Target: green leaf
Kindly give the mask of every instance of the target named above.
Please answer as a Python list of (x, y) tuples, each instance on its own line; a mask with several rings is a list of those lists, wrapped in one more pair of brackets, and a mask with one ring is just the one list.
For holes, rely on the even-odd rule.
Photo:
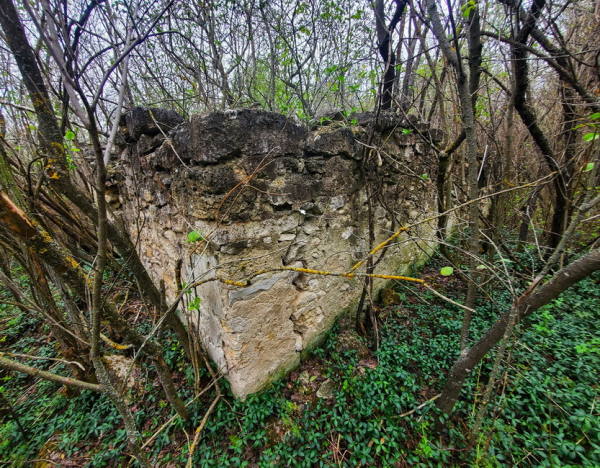
[(595, 164), (593, 163), (588, 163), (585, 167), (583, 171), (583, 172), (587, 172), (591, 171), (594, 167)]
[(600, 112), (596, 113), (595, 113), (590, 116), (589, 119), (593, 120), (600, 119)]
[(469, 17), (470, 13), (476, 6), (475, 2), (474, 0), (470, 0), (469, 2), (461, 7), (461, 10), (464, 17), (467, 18)]
[(78, 152), (82, 151), (78, 148), (72, 147), (74, 148), (70, 148), (69, 151), (74, 152)]
[(423, 174), (422, 177), (423, 179), (428, 180), (429, 178), (428, 174)]
[(200, 241), (204, 240), (204, 239), (201, 233), (197, 231), (192, 231), (188, 234), (187, 238), (187, 242), (193, 242)]
[(195, 297), (193, 301), (190, 303), (189, 308), (191, 310), (198, 310), (200, 306), (201, 300), (199, 297)]
[(592, 133), (588, 133), (583, 136), (583, 140), (587, 142), (598, 139), (600, 136), (597, 132), (590, 132)]
[(477, 266), (476, 269), (481, 270), (487, 269), (487, 267), (485, 265), (481, 264)]
[(453, 268), (451, 267), (445, 267), (440, 270), (440, 274), (444, 276), (449, 276), (453, 274)]
[(75, 136), (74, 132), (73, 132), (69, 130), (69, 131), (66, 132), (64, 138), (68, 141), (72, 141), (75, 137)]

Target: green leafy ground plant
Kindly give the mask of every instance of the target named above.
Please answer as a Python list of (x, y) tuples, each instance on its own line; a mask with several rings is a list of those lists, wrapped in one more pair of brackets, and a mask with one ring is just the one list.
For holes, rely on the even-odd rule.
[[(229, 396), (219, 403), (211, 414), (194, 455), (194, 467), (292, 466), (297, 467), (418, 466), (422, 467), (455, 466), (509, 467), (518, 466), (600, 466), (599, 363), (597, 322), (600, 293), (593, 278), (584, 281), (521, 325), (518, 339), (511, 343), (511, 360), (505, 360), (502, 377), (475, 445), (467, 450), (467, 437), (478, 403), (476, 398), (486, 383), (495, 356), (489, 356), (471, 374), (446, 433), (439, 437), (432, 429), (436, 411), (432, 400), (444, 383), (447, 370), (458, 355), (461, 312), (423, 291), (400, 292), (404, 303), (382, 311), (381, 347), (366, 363), (358, 358), (355, 351), (336, 352), (338, 329), (331, 332), (324, 346), (308, 362), (336, 385), (333, 400), (322, 400), (311, 394), (303, 400), (294, 399), (302, 386), (291, 376), (242, 401), (231, 398), (226, 381), (221, 385)], [(0, 428), (0, 459), (18, 467), (37, 457), (42, 446), (50, 439), (57, 441), (57, 450), (67, 458), (91, 467), (114, 466), (127, 461), (124, 429), (116, 412), (103, 396), (86, 393), (67, 399), (53, 383), (39, 382), (26, 398), (21, 398), (24, 389), (31, 387), (31, 381), (17, 374), (3, 377), (2, 387), (32, 438), (28, 442), (10, 418)], [(192, 417), (188, 427), (178, 420), (160, 434), (147, 450), (158, 466), (180, 466), (187, 460), (187, 440), (184, 433), (198, 426), (215, 394), (191, 405)], [(138, 425), (147, 439), (173, 415), (154, 385), (150, 370), (144, 367), (148, 382), (141, 391), (130, 397)], [(167, 333), (164, 352), (169, 365), (178, 371), (180, 388), (188, 400), (193, 398), (193, 377), (174, 338)], [(481, 304), (473, 323), (474, 339), (510, 304), (509, 296), (499, 291), (488, 305)], [(13, 351), (39, 346), (29, 331), (11, 345)], [(460, 281), (454, 276), (443, 277), (447, 281)], [(16, 320), (10, 328), (24, 326)], [(43, 326), (30, 322), (27, 327)], [(4, 308), (2, 314), (15, 313)]]

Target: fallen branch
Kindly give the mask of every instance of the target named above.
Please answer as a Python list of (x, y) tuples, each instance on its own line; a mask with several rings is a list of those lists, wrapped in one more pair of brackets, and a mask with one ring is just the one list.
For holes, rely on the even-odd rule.
[(194, 439), (190, 448), (188, 461), (185, 468), (192, 468), (192, 459), (196, 446), (199, 436), (202, 430), (206, 424), (208, 417), (220, 399), (222, 395), (217, 395), (213, 402), (207, 411), (202, 420), (200, 426), (196, 429)]
[(103, 386), (86, 382), (40, 370), (8, 359), (2, 356), (6, 353), (0, 353), (0, 367), (19, 372), (29, 375), (33, 377), (37, 377), (67, 386), (68, 387), (73, 387), (103, 393), (106, 391)]
[(56, 358), (44, 357), (34, 356), (23, 354), (18, 354), (6, 352), (0, 352), (0, 357), (5, 356), (13, 358), (23, 358), (35, 360), (47, 360), (60, 362), (66, 364), (73, 365), (77, 366), (85, 372), (86, 370), (82, 364), (76, 361), (68, 361)]
[[(160, 433), (167, 427), (173, 423), (176, 419), (180, 417), (179, 414), (176, 414), (168, 421), (159, 428), (142, 446), (142, 449), (144, 449), (153, 442)], [(185, 405), (187, 407), (197, 400), (201, 396), (207, 391), (215, 385), (218, 381), (224, 377), (224, 374), (223, 374), (214, 380), (206, 387), (196, 396)]]
[(441, 395), (441, 393), (426, 401), (420, 405), (413, 409), (409, 411), (398, 416), (397, 415), (398, 418), (405, 417), (415, 412), (416, 411), (421, 409), (429, 403), (434, 401), (439, 398)]

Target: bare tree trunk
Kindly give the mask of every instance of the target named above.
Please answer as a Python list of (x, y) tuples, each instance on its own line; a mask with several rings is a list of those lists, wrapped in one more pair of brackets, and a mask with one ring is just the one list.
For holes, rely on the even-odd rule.
[[(426, 4), (434, 33), (445, 56), (454, 69), (457, 75), (457, 84), (461, 107), (462, 121), (467, 144), (466, 155), (468, 166), (468, 188), (470, 201), (477, 199), (479, 190), (477, 180), (478, 172), (477, 149), (477, 136), (474, 112), (474, 103), (476, 99), (480, 73), (481, 51), (479, 24), (479, 16), (476, 6), (470, 17), (471, 23), (469, 37), (470, 79), (466, 74), (461, 63), (458, 44), (453, 47), (447, 37), (439, 16), (435, 0), (427, 0)], [(471, 203), (469, 210), (469, 226), (470, 230), (469, 249), (470, 280), (468, 286), (466, 305), (469, 309), (465, 311), (461, 336), (461, 350), (467, 349), (471, 315), (470, 310), (474, 308), (477, 286), (477, 262), (479, 239), (479, 203)]]
[(554, 191), (554, 209), (548, 242), (548, 247), (553, 250), (559, 243), (563, 233), (568, 200), (565, 179), (562, 169), (546, 135), (538, 123), (534, 112), (528, 102), (527, 97), (529, 89), (529, 69), (527, 59), (528, 53), (525, 45), (545, 5), (545, 0), (534, 0), (528, 15), (512, 46), (512, 55), (514, 60), (515, 74), (514, 105), (522, 120), (542, 154), (548, 169), (558, 175), (553, 179)]
[(465, 139), (466, 134), (463, 130), (459, 135), (455, 141), (453, 142), (438, 155), (438, 171), (436, 180), (437, 196), (437, 204), (439, 216), (437, 222), (437, 229), (436, 233), (440, 243), (440, 251), (449, 261), (453, 260), (446, 244), (446, 240), (448, 236), (447, 232), (448, 216), (446, 212), (450, 209), (450, 194), (448, 176), (448, 172), (453, 153), (457, 150)]
[[(418, 69), (423, 47), (423, 42), (419, 42), (419, 53), (415, 55), (416, 45), (419, 39), (415, 33), (413, 37), (409, 37), (408, 39), (408, 48), (407, 46), (408, 55), (406, 63), (406, 68), (400, 98), (400, 107), (403, 113), (407, 113), (408, 112), (413, 94), (413, 90), (416, 76), (416, 70)], [(419, 21), (413, 11), (411, 15), (411, 25)]]
[[(66, 154), (63, 143), (63, 137), (57, 122), (43, 77), (38, 67), (32, 50), (28, 42), (18, 14), (11, 0), (0, 0), (0, 24), (7, 37), (11, 38), (9, 45), (21, 73), (35, 110), (38, 121), (38, 131), (41, 149), (47, 160), (46, 170), (48, 179), (58, 192), (64, 195), (96, 224), (98, 223), (96, 208), (89, 196), (80, 189), (71, 179)], [(143, 292), (158, 310), (161, 302), (160, 294), (142, 263), (136, 249), (124, 227), (117, 217), (107, 224), (108, 237), (141, 285)], [(188, 335), (182, 322), (175, 314), (170, 314), (167, 322), (176, 334), (180, 343), (189, 358), (193, 351), (190, 346)], [(89, 122), (93, 115), (88, 115), (88, 123), (94, 127), (88, 129), (93, 143), (99, 145), (97, 129), (94, 122)]]
[[(570, 287), (589, 276), (600, 268), (600, 249), (597, 249), (580, 258), (560, 271), (548, 282), (541, 286), (534, 293), (528, 290), (519, 297), (515, 303), (516, 313), (516, 323), (518, 323), (540, 308), (556, 298)], [(512, 311), (510, 310), (502, 315), (475, 344), (459, 357), (450, 370), (448, 375), (448, 379), (436, 406), (446, 414), (450, 414), (460, 394), (463, 385), (466, 378), (471, 371), (503, 337)]]
[(396, 27), (404, 12), (408, 0), (395, 0), (396, 8), (388, 26), (386, 26), (384, 7), (384, 0), (376, 0), (375, 5), (375, 15), (378, 45), (379, 52), (383, 60), (384, 66), (383, 88), (381, 95), (381, 109), (384, 110), (390, 109), (394, 96), (393, 86), (395, 81), (396, 69), (395, 70), (396, 61), (392, 46), (392, 35)]

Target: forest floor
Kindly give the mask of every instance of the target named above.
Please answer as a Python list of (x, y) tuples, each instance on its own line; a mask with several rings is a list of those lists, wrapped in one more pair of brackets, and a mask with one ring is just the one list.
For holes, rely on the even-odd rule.
[[(434, 433), (435, 399), (457, 354), (462, 315), (461, 310), (412, 285), (398, 285), (397, 304), (378, 308), (381, 323), (380, 346), (376, 351), (345, 326), (335, 326), (321, 348), (315, 350), (295, 372), (242, 402), (231, 397), (226, 380), (219, 381), (224, 396), (210, 413), (192, 460), (192, 467), (304, 467), (507, 466), (600, 466), (600, 333), (598, 323), (600, 288), (592, 277), (573, 288), (522, 324), (504, 359), (481, 430), (472, 444), (466, 444), (494, 358), (493, 352), (471, 373), (446, 431), (440, 437)], [(128, 455), (124, 429), (116, 410), (104, 396), (85, 392), (74, 396), (58, 385), (19, 374), (1, 372), (0, 377), (0, 466), (136, 467)], [(173, 369), (184, 400), (191, 402), (192, 419), (185, 424), (173, 415), (152, 372), (142, 364), (138, 381), (128, 398), (145, 441), (153, 439), (146, 449), (156, 467), (179, 467), (187, 463), (189, 441), (216, 396), (214, 389), (195, 399), (193, 370), (186, 363), (175, 338), (166, 334), (164, 350), (166, 360)], [(0, 306), (0, 345), (2, 351), (54, 357), (56, 352), (47, 335), (47, 327), (35, 318), (17, 313), (9, 306)], [(490, 289), (487, 302), (480, 304), (473, 325), (473, 340), (511, 303), (506, 292)], [(457, 276), (442, 276), (434, 261), (421, 272), (441, 293), (460, 298), (464, 288)], [(39, 362), (42, 368), (65, 373), (63, 364)], [(200, 383), (204, 386), (211, 378), (205, 370)]]

